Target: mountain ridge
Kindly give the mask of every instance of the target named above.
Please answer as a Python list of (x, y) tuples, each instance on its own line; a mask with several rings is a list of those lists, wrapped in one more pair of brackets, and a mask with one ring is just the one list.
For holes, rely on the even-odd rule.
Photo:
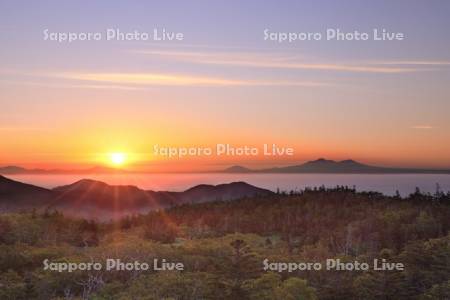
[(25, 209), (48, 210), (57, 210), (69, 215), (101, 220), (116, 219), (129, 215), (146, 213), (150, 211), (164, 209), (179, 205), (208, 202), (219, 200), (228, 201), (258, 195), (273, 195), (272, 191), (253, 186), (244, 182), (234, 182), (216, 185), (198, 185), (181, 192), (144, 190), (132, 185), (110, 185), (104, 182), (88, 179), (82, 179), (71, 184), (48, 189), (15, 181), (0, 175), (0, 212), (11, 211), (17, 211)]
[[(366, 164), (350, 159), (336, 161), (323, 158), (310, 161), (304, 163), (290, 166), (259, 169), (251, 169), (247, 167), (239, 165), (234, 165), (221, 170), (210, 170), (205, 173), (323, 173), (346, 174), (438, 174), (450, 174), (450, 168), (446, 169), (418, 168), (386, 167), (380, 166), (374, 166)], [(142, 174), (159, 173), (150, 171), (133, 171), (100, 166), (96, 166), (85, 169), (72, 169), (68, 170), (60, 169), (28, 169), (18, 166), (6, 166), (0, 168), (0, 174), (5, 175), (36, 174), (83, 174), (87, 175), (92, 174), (115, 174), (119, 173), (134, 174)], [(192, 171), (191, 173), (204, 173), (205, 171)]]
[(130, 172), (127, 170), (108, 167), (102, 166), (96, 166), (88, 168), (82, 169), (44, 169), (38, 168), (28, 169), (23, 167), (10, 165), (11, 166), (6, 166), (0, 167), (0, 175), (9, 175), (32, 174), (103, 174), (126, 173)]
[[(386, 167), (373, 166), (361, 163), (351, 159), (348, 159), (340, 161), (329, 160), (324, 158), (320, 158), (312, 161), (308, 161), (302, 164), (283, 167), (278, 167), (263, 169), (250, 169), (238, 165), (232, 167), (235, 173), (320, 173), (343, 174), (423, 174), (450, 174), (450, 169), (432, 169), (410, 168)], [(230, 168), (227, 168), (221, 172), (228, 173)], [(239, 172), (240, 168), (245, 169), (245, 172)]]

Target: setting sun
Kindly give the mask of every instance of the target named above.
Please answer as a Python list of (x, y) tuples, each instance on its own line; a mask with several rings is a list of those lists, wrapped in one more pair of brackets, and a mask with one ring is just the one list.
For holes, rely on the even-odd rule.
[(124, 164), (126, 159), (126, 155), (123, 153), (111, 153), (110, 155), (110, 159), (113, 165), (119, 166)]

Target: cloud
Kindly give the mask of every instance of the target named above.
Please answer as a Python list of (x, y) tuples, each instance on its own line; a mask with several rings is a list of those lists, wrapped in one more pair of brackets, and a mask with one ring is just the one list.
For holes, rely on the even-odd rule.
[(397, 65), (416, 66), (450, 66), (450, 61), (383, 61), (379, 62), (374, 62), (374, 64), (385, 65)]
[[(341, 64), (333, 63), (326, 63), (308, 62), (303, 58), (299, 58), (298, 55), (274, 54), (262, 53), (240, 52), (231, 53), (229, 52), (216, 52), (212, 53), (208, 52), (174, 51), (165, 50), (142, 50), (133, 52), (137, 53), (154, 56), (164, 57), (168, 59), (174, 59), (192, 63), (217, 65), (262, 68), (285, 69), (308, 70), (333, 71), (345, 72), (382, 73), (386, 74), (416, 72), (426, 70), (422, 68), (414, 68), (410, 65), (425, 65), (420, 63), (414, 64), (402, 63), (408, 67), (400, 67), (394, 65), (403, 65), (398, 63), (382, 62), (366, 62)], [(429, 63), (425, 64), (430, 66), (433, 64)], [(443, 65), (442, 63), (435, 65)]]
[(84, 71), (63, 72), (31, 71), (22, 72), (14, 70), (0, 70), (0, 74), (8, 75), (8, 79), (2, 79), (0, 75), (0, 83), (6, 84), (27, 85), (55, 88), (75, 88), (98, 89), (139, 90), (145, 89), (156, 86), (213, 87), (266, 86), (314, 87), (328, 87), (337, 86), (337, 84), (329, 81), (298, 80), (292, 79), (288, 80), (278, 79), (241, 79), (237, 78), (204, 76), (193, 74), (158, 73), (146, 72), (106, 72)]
[(120, 84), (151, 85), (184, 86), (190, 86), (194, 85), (207, 86), (217, 86), (242, 85), (242, 81), (219, 78), (215, 78), (192, 76), (167, 74), (151, 73), (121, 73), (108, 72), (104, 73), (64, 73), (60, 74), (60, 77), (68, 79), (99, 82), (106, 82)]
[(21, 80), (1, 80), (0, 78), (0, 83), (6, 84), (19, 85), (24, 85), (41, 87), (54, 88), (67, 88), (72, 89), (70, 88), (76, 89), (80, 88), (85, 89), (105, 89), (132, 90), (136, 90), (140, 88), (136, 87), (121, 85), (113, 85), (109, 84), (105, 85), (83, 84), (71, 84), (52, 82), (29, 81)]
[(333, 84), (313, 81), (295, 81), (273, 80), (249, 80), (233, 79), (214, 77), (205, 77), (193, 75), (166, 74), (158, 73), (122, 73), (108, 72), (98, 73), (92, 72), (90, 73), (63, 73), (53, 74), (53, 76), (66, 79), (105, 83), (111, 83), (116, 85), (133, 86), (208, 86), (216, 87), (229, 86), (302, 86), (307, 87), (330, 86)]
[(410, 128), (414, 129), (427, 130), (433, 129), (435, 127), (428, 125), (415, 125)]

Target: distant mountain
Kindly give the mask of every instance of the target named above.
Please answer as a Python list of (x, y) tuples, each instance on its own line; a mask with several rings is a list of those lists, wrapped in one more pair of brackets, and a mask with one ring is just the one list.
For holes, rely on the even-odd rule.
[(69, 185), (58, 187), (50, 190), (14, 181), (0, 175), (0, 211), (15, 211), (23, 209), (52, 210), (58, 210), (68, 215), (101, 220), (115, 219), (132, 214), (146, 213), (152, 210), (165, 209), (176, 205), (207, 202), (218, 200), (231, 200), (258, 195), (272, 195), (271, 191), (255, 187), (243, 182), (234, 182), (229, 184), (211, 185), (199, 185), (182, 192), (154, 191), (146, 191), (130, 185), (109, 185), (99, 181), (84, 179)]
[[(428, 169), (398, 168), (379, 167), (363, 164), (350, 159), (341, 161), (335, 161), (322, 158), (313, 161), (309, 161), (304, 164), (284, 167), (280, 167), (265, 169), (253, 170), (238, 166), (233, 166), (234, 173), (324, 173), (347, 174), (400, 174), (404, 173), (433, 174), (450, 174), (450, 170)], [(230, 173), (229, 168), (222, 171), (224, 173)], [(240, 171), (241, 167), (244, 171)]]
[(290, 166), (281, 168), (269, 169), (265, 170), (268, 172), (295, 173), (382, 173), (389, 169), (367, 165), (351, 160), (344, 160), (338, 162), (321, 158), (314, 161), (310, 161), (305, 163), (301, 165)]
[(33, 173), (32, 174), (43, 172), (45, 170), (37, 169), (27, 169), (22, 167), (14, 166), (7, 166), (3, 167), (0, 167), (0, 174), (6, 175), (17, 174)]
[(81, 169), (29, 169), (17, 166), (6, 166), (4, 167), (0, 167), (0, 174), (5, 175), (33, 174), (100, 174), (123, 173), (128, 173), (129, 171), (121, 169), (105, 167), (101, 166), (96, 166), (91, 168)]
[(248, 168), (241, 166), (233, 166), (228, 168), (224, 170), (223, 171), (223, 172), (228, 173), (243, 173), (252, 172), (252, 170)]

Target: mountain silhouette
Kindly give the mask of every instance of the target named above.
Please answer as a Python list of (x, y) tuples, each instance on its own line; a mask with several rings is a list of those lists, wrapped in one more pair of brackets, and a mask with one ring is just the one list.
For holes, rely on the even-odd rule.
[(0, 168), (0, 175), (8, 175), (31, 174), (103, 174), (126, 173), (130, 173), (129, 171), (122, 169), (113, 168), (102, 166), (95, 166), (90, 168), (82, 169), (29, 169), (18, 166), (5, 166)]
[[(117, 218), (127, 214), (144, 213), (156, 209), (164, 208), (165, 206), (145, 191), (131, 185), (113, 186), (99, 181), (84, 179), (69, 185), (58, 187), (53, 189), (56, 195), (49, 208), (58, 210), (71, 215), (77, 215), (81, 213), (86, 217), (103, 219), (108, 217)], [(80, 213), (73, 213), (77, 211)]]
[[(404, 168), (396, 168), (382, 167), (367, 165), (350, 159), (339, 161), (329, 160), (322, 158), (313, 161), (309, 161), (303, 164), (284, 167), (279, 167), (264, 169), (254, 170), (239, 166), (233, 166), (232, 169), (234, 173), (324, 173), (347, 174), (401, 174), (405, 173), (430, 174), (450, 174), (450, 170), (430, 169)], [(230, 168), (221, 171), (225, 173), (229, 173)]]
[(271, 191), (253, 186), (244, 182), (233, 182), (228, 184), (210, 185), (198, 185), (180, 193), (175, 193), (177, 198), (179, 202), (184, 203), (195, 203), (208, 202), (212, 200), (232, 200), (245, 197), (250, 197), (258, 195), (263, 196), (273, 194)]
[[(302, 164), (284, 167), (278, 167), (263, 169), (251, 169), (243, 166), (235, 165), (222, 170), (212, 170), (208, 173), (311, 173), (362, 174), (450, 174), (450, 169), (435, 169), (413, 168), (383, 167), (368, 165), (350, 159), (339, 161), (330, 160), (323, 158), (307, 162)], [(134, 171), (100, 166), (84, 169), (28, 169), (18, 166), (6, 166), (0, 168), (0, 175), (7, 175), (30, 174), (82, 174), (86, 175), (93, 174), (118, 174), (155, 173), (148, 171)]]
[(6, 166), (4, 167), (0, 167), (0, 174), (6, 174), (4, 175), (11, 174), (20, 174), (28, 172), (34, 170), (29, 170), (21, 167), (15, 166)]
[(58, 187), (50, 190), (22, 183), (0, 176), (0, 211), (16, 211), (30, 209), (35, 209), (39, 211), (50, 210), (60, 211), (67, 215), (102, 220), (115, 219), (132, 214), (139, 214), (189, 203), (199, 203), (220, 200), (231, 200), (258, 195), (269, 195), (274, 193), (270, 191), (255, 187), (243, 182), (235, 182), (227, 184), (213, 185), (199, 185), (182, 192), (154, 191), (147, 191), (131, 185), (109, 185), (103, 182), (87, 179), (83, 179), (72, 184)]
[(0, 211), (8, 211), (12, 210), (33, 208), (42, 207), (49, 205), (53, 195), (52, 191), (47, 189), (15, 181), (7, 178), (0, 175)]
[(223, 171), (223, 172), (230, 173), (241, 173), (252, 172), (252, 170), (248, 168), (241, 166), (239, 166), (235, 165), (237, 166), (232, 166), (224, 170)]

